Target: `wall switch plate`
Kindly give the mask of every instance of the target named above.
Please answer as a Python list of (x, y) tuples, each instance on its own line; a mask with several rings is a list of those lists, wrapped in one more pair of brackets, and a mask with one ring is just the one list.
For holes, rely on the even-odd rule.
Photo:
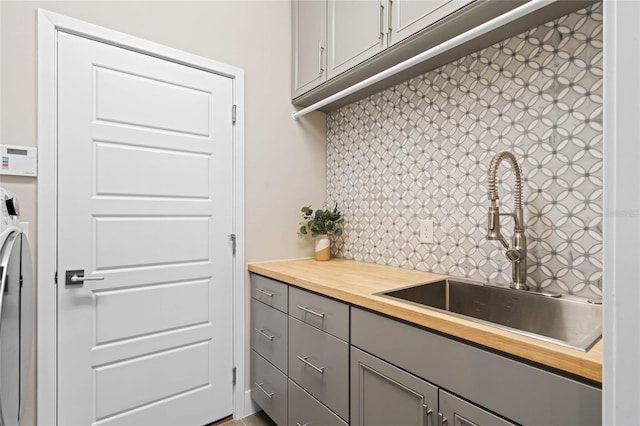
[(432, 219), (425, 219), (419, 221), (420, 225), (420, 243), (434, 243), (434, 224)]

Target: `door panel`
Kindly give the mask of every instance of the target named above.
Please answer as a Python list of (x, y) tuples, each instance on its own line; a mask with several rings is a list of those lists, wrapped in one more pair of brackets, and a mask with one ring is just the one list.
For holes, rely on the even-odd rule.
[[(96, 368), (95, 373), (95, 381), (96, 389), (94, 397), (97, 420), (160, 400), (168, 396), (207, 386), (209, 382), (208, 371), (210, 367), (210, 342), (202, 342), (197, 344), (143, 356)], [(180, 372), (170, 382), (156, 372), (163, 370)]]
[(149, 217), (141, 218), (136, 217), (103, 217), (95, 218), (95, 248), (96, 270), (106, 270), (162, 264), (209, 261), (210, 252), (209, 241), (201, 236), (210, 234), (210, 218), (188, 217)]
[[(155, 149), (103, 143), (96, 143), (95, 148), (96, 188), (96, 195), (147, 196), (166, 197), (200, 198), (207, 199), (210, 189), (210, 180), (200, 178), (207, 175), (210, 167), (208, 155), (186, 152), (178, 150)], [(120, 166), (118, 174), (110, 173), (112, 164), (117, 162)]]
[(228, 234), (232, 233), (232, 79), (64, 33), (59, 33), (58, 72), (58, 276), (71, 269), (84, 270), (84, 276), (101, 279), (66, 286), (62, 278), (58, 285), (58, 424), (204, 425), (232, 413), (232, 252)]
[[(171, 83), (149, 76), (140, 76), (134, 71), (125, 70), (119, 71), (95, 67), (95, 120), (156, 129), (173, 131), (185, 134), (200, 135), (206, 137), (210, 136), (210, 113), (211, 93), (186, 86), (188, 81)], [(162, 98), (164, 102), (157, 102)]]
[[(96, 345), (104, 344), (119, 340), (138, 336), (149, 335), (168, 330), (175, 330), (185, 327), (210, 323), (208, 302), (210, 297), (209, 293), (210, 283), (209, 279), (191, 282), (173, 283), (146, 286), (139, 288), (108, 290), (95, 292), (95, 307)], [(160, 302), (152, 304), (146, 303), (147, 299)]]

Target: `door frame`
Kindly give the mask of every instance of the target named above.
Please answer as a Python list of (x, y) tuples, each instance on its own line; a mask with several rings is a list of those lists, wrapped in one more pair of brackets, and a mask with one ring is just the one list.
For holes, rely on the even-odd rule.
[[(38, 231), (37, 254), (37, 419), (39, 424), (57, 424), (57, 300), (55, 278), (56, 272), (57, 220), (57, 33), (62, 31), (227, 77), (233, 79), (233, 103), (236, 107), (236, 122), (233, 128), (233, 187), (234, 201), (233, 226), (237, 246), (233, 269), (233, 358), (236, 369), (236, 384), (233, 391), (233, 412), (235, 417), (242, 417), (246, 413), (245, 402), (245, 275), (244, 202), (244, 70), (215, 61), (99, 26), (38, 8), (37, 29), (37, 145), (39, 150), (37, 200), (37, 221)], [(232, 113), (230, 107), (229, 120)]]

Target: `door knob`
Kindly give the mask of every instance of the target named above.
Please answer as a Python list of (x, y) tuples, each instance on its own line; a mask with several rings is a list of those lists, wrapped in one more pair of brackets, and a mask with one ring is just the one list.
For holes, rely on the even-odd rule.
[(65, 273), (65, 285), (82, 285), (84, 281), (100, 281), (104, 280), (104, 277), (84, 277), (84, 270), (67, 270)]

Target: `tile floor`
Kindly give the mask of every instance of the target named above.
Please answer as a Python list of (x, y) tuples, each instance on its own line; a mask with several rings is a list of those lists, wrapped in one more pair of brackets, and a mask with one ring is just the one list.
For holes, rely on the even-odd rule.
[(277, 426), (263, 411), (261, 411), (249, 416), (242, 419), (233, 420), (223, 423), (220, 425), (229, 426)]

